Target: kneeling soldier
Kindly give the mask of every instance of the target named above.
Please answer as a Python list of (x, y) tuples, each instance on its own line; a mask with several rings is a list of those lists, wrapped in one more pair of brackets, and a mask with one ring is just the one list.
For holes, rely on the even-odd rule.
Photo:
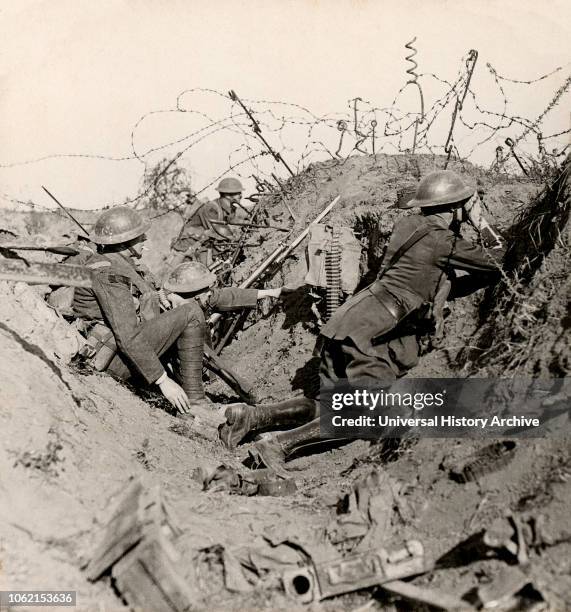
[[(447, 170), (430, 173), (419, 183), (414, 199), (401, 208), (420, 208), (421, 214), (402, 218), (396, 224), (385, 255), (385, 264), (376, 281), (346, 301), (321, 330), (315, 353), (320, 358), (320, 378), (323, 386), (331, 388), (343, 379), (356, 386), (396, 380), (417, 364), (419, 356), (415, 317), (424, 305), (433, 305), (438, 298), (443, 282), (454, 275), (455, 270), (486, 276), (477, 286), (464, 284), (464, 294), (499, 278), (500, 263), (505, 252), (503, 240), (483, 217), (479, 199), (474, 188), (467, 186), (457, 174)], [(301, 425), (294, 429), (264, 438), (255, 445), (265, 464), (281, 474), (285, 474), (282, 465), (288, 455), (300, 446), (320, 440), (319, 400), (301, 397), (269, 406), (232, 406), (226, 410), (227, 423), (220, 428), (220, 438), (225, 446), (232, 449), (248, 434), (270, 428)], [(467, 221), (480, 233), (484, 247), (462, 239), (459, 229)]]
[[(91, 256), (85, 265), (93, 271), (93, 289), (77, 288), (74, 296), (73, 309), (76, 316), (84, 320), (88, 341), (92, 348), (92, 362), (98, 370), (108, 372), (118, 378), (125, 379), (132, 375), (139, 375), (148, 384), (155, 383), (169, 402), (181, 413), (203, 409), (205, 401), (202, 379), (202, 364), (206, 327), (203, 310), (197, 299), (180, 299), (174, 309), (161, 313), (157, 285), (149, 272), (140, 265), (145, 233), (151, 224), (136, 211), (126, 207), (116, 207), (103, 213), (96, 222), (91, 239), (99, 246), (99, 252)], [(175, 343), (180, 364), (181, 386), (167, 372), (159, 359)], [(243, 290), (238, 304), (238, 297), (220, 298), (222, 309), (254, 306), (259, 293), (255, 290)], [(206, 292), (215, 278), (202, 267), (195, 273), (204, 276), (205, 280), (185, 287), (194, 291), (199, 283), (198, 293)], [(262, 296), (279, 295), (280, 289), (263, 291)], [(172, 279), (175, 270), (171, 276), (169, 287), (179, 287)], [(212, 304), (216, 303), (217, 292), (213, 291)]]
[(178, 368), (181, 378), (190, 382), (183, 386), (189, 395), (193, 397), (203, 393), (202, 382), (199, 374), (202, 370), (203, 348), (206, 338), (207, 331), (204, 313), (208, 315), (213, 312), (226, 312), (246, 308), (252, 308), (256, 306), (257, 301), (267, 297), (279, 298), (283, 288), (267, 289), (213, 288), (217, 276), (202, 263), (192, 261), (180, 264), (171, 271), (164, 285), (164, 289), (169, 293), (168, 298), (174, 309), (182, 307), (187, 304), (192, 304), (200, 308), (202, 325), (202, 333), (201, 337), (192, 342), (192, 347), (201, 346), (200, 350), (194, 349), (187, 353), (178, 354)]

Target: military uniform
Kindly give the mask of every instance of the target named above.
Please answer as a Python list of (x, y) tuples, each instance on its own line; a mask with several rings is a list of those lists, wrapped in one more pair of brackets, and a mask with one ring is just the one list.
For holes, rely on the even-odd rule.
[[(465, 240), (455, 233), (437, 216), (412, 215), (397, 221), (384, 260), (389, 262), (412, 235), (420, 236), (400, 256), (396, 262), (385, 270), (375, 282), (351, 298), (336, 311), (331, 319), (321, 330), (320, 352), (322, 381), (334, 383), (340, 378), (358, 381), (390, 380), (402, 375), (418, 362), (418, 345), (412, 317), (423, 304), (432, 305), (442, 282), (453, 276), (455, 270), (461, 270), (472, 273), (485, 273), (493, 276), (499, 273), (498, 263), (503, 257), (505, 248), (487, 249)], [(496, 237), (485, 230), (481, 234), (485, 246), (495, 244)]]
[[(112, 331), (118, 351), (106, 370), (123, 379), (134, 373), (141, 375), (147, 383), (153, 383), (163, 374), (164, 369), (159, 358), (176, 342), (181, 359), (192, 349), (193, 354), (199, 353), (198, 358), (193, 358), (194, 370), (191, 374), (196, 380), (183, 382), (183, 388), (193, 390), (201, 394), (202, 353), (206, 334), (206, 326), (204, 312), (196, 299), (192, 299), (172, 310), (161, 313), (155, 284), (148, 272), (138, 270), (129, 258), (117, 253), (107, 253), (103, 255), (95, 255), (85, 264), (93, 270), (93, 289), (77, 288), (73, 306), (76, 316), (93, 323), (104, 322)], [(257, 290), (225, 288), (212, 290), (208, 299), (208, 308), (219, 311), (226, 311), (238, 308), (250, 308), (256, 306)]]
[(215, 260), (223, 255), (228, 249), (228, 242), (234, 238), (235, 233), (231, 226), (224, 226), (212, 221), (225, 222), (244, 220), (222, 197), (205, 203), (196, 210), (185, 223), (179, 235), (171, 246), (180, 255), (176, 259), (181, 261), (185, 256), (189, 256), (209, 267)]
[[(320, 359), (320, 395), (327, 397), (327, 391), (342, 379), (347, 379), (351, 386), (387, 386), (417, 363), (419, 355), (418, 333), (424, 305), (438, 310), (449, 281), (456, 270), (489, 274), (488, 282), (499, 275), (499, 261), (505, 253), (503, 242), (481, 215), (479, 205), (472, 201), (474, 190), (453, 172), (444, 170), (431, 173), (420, 182), (413, 199), (401, 204), (401, 208), (425, 208), (428, 214), (406, 217), (396, 223), (385, 256), (385, 264), (375, 282), (351, 298), (337, 310), (321, 331), (315, 350)], [(297, 447), (320, 440), (319, 404), (302, 398), (295, 398), (287, 402), (266, 406), (258, 406), (253, 412), (238, 406), (229, 408), (226, 413), (226, 422), (220, 430), (220, 439), (229, 448), (234, 448), (247, 434), (272, 426), (288, 425), (293, 421), (304, 424), (294, 429), (263, 438), (254, 445), (261, 462), (283, 477), (288, 477), (282, 463)], [(485, 246), (494, 247), (488, 250), (463, 239), (449, 228), (454, 219), (460, 224), (464, 217), (479, 230)]]

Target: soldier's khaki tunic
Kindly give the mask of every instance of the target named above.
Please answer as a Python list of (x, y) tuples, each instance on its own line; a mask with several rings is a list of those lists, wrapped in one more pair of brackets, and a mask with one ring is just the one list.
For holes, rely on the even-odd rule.
[[(505, 252), (504, 248), (489, 249), (463, 239), (448, 228), (437, 215), (413, 215), (397, 221), (384, 260), (391, 258), (417, 229), (424, 227), (429, 231), (399, 258), (396, 263), (371, 285), (352, 297), (336, 311), (331, 319), (321, 330), (321, 380), (336, 382), (340, 377), (355, 381), (391, 380), (403, 374), (418, 362), (418, 344), (415, 334), (405, 330), (404, 324), (421, 305), (433, 303), (441, 278), (452, 276), (454, 270), (489, 274), (488, 281), (492, 283), (499, 273), (499, 263)], [(484, 229), (482, 236), (484, 244), (492, 244), (495, 238)]]
[[(165, 372), (159, 358), (178, 338), (188, 326), (206, 326), (204, 313), (198, 301), (194, 299), (172, 310), (161, 313), (156, 292), (157, 287), (148, 271), (138, 270), (130, 259), (118, 253), (96, 254), (85, 264), (94, 271), (93, 289), (76, 288), (73, 308), (77, 317), (93, 321), (102, 321), (112, 330), (118, 349), (118, 354), (109, 366), (108, 371), (122, 378), (132, 373), (141, 375), (148, 384), (155, 381)], [(220, 311), (256, 307), (257, 289), (222, 288), (211, 290), (207, 304), (211, 310)]]
[(191, 217), (187, 219), (179, 235), (172, 243), (173, 250), (186, 254), (206, 265), (210, 265), (216, 257), (222, 254), (228, 247), (227, 243), (235, 234), (236, 226), (224, 226), (211, 222), (216, 221), (227, 222), (244, 220), (233, 208), (220, 198), (204, 203)]

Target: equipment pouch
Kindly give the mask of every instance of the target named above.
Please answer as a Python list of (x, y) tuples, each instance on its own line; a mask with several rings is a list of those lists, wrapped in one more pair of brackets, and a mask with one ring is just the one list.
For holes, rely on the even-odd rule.
[(107, 326), (98, 321), (87, 333), (87, 347), (81, 353), (90, 360), (90, 365), (98, 371), (104, 371), (110, 364), (117, 351), (117, 345), (113, 333)]

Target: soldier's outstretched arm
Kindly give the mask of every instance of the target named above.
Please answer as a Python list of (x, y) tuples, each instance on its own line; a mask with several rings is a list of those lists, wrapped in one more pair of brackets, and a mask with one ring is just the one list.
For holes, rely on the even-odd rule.
[(213, 310), (219, 312), (226, 312), (243, 308), (255, 308), (258, 300), (258, 289), (245, 289), (228, 287), (226, 288), (213, 289), (210, 293), (208, 300), (208, 306)]
[(501, 263), (505, 254), (505, 246), (498, 247), (494, 236), (493, 242), (489, 242), (490, 246), (486, 245), (485, 237), (483, 232), (482, 237), (484, 241), (484, 246), (480, 246), (470, 241), (465, 240), (455, 235), (450, 232), (441, 243), (442, 249), (437, 257), (437, 265), (443, 269), (447, 270), (451, 269), (464, 270), (468, 272), (476, 272), (498, 274), (501, 267)]

